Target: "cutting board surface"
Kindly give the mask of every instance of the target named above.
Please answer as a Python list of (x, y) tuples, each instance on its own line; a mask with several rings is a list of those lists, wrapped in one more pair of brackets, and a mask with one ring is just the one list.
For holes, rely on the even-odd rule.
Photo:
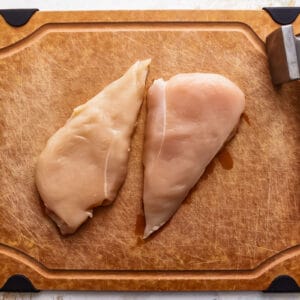
[[(7, 43), (0, 50), (0, 244), (0, 262), (3, 266), (0, 275), (2, 284), (13, 273), (23, 273), (40, 289), (257, 289), (265, 289), (278, 274), (289, 274), (300, 281), (300, 123), (299, 82), (294, 82), (277, 89), (272, 86), (263, 41), (267, 33), (277, 27), (264, 12), (256, 12), (256, 23), (251, 27), (253, 12), (210, 12), (190, 12), (172, 12), (152, 14), (144, 12), (128, 12), (129, 17), (125, 20), (126, 14), (114, 12), (103, 13), (95, 12), (85, 13), (85, 20), (76, 20), (76, 13), (42, 13), (38, 12), (23, 29), (27, 36), (22, 36), (22, 28), (14, 33), (8, 32)], [(142, 157), (146, 107), (142, 107), (133, 138), (127, 178), (114, 204), (94, 211), (94, 217), (80, 228), (74, 235), (62, 238), (53, 222), (46, 216), (34, 183), (34, 171), (37, 158), (51, 135), (64, 124), (74, 108), (90, 99), (109, 83), (117, 79), (137, 60), (152, 58), (147, 84), (160, 77), (167, 79), (178, 73), (195, 72), (220, 73), (236, 83), (246, 94), (246, 109), (236, 136), (214, 160), (178, 211), (166, 226), (146, 242), (141, 241), (142, 226), (142, 188), (143, 174)], [(2, 36), (7, 26), (3, 20), (0, 26)], [(266, 24), (263, 30), (259, 23)]]

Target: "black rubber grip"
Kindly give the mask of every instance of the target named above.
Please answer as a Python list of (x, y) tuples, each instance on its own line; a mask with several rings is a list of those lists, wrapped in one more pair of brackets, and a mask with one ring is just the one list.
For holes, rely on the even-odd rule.
[(281, 25), (283, 25), (292, 24), (296, 19), (300, 12), (300, 7), (264, 7), (263, 9), (269, 13), (269, 14), (275, 22)]
[(25, 25), (30, 19), (37, 10), (38, 12), (38, 9), (34, 8), (32, 9), (0, 9), (0, 14), (10, 26), (17, 27), (19, 27)]
[(286, 293), (295, 292), (299, 293), (300, 292), (300, 288), (296, 281), (291, 277), (287, 275), (281, 275), (274, 279), (267, 290), (263, 291), (269, 293)]
[(35, 292), (39, 292), (33, 285), (31, 281), (25, 276), (20, 274), (16, 274), (16, 275), (11, 276), (6, 282), (0, 290), (0, 291), (5, 292), (28, 292), (32, 293)]

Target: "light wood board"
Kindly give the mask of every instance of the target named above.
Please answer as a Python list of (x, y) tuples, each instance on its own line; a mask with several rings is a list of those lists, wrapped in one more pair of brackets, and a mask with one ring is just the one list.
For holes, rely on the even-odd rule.
[[(0, 286), (11, 274), (25, 274), (38, 289), (143, 290), (265, 290), (274, 278), (286, 273), (300, 283), (300, 95), (299, 82), (293, 82), (275, 90), (271, 83), (264, 43), (266, 36), (278, 27), (264, 11), (136, 11), (116, 12), (37, 12), (25, 26), (15, 29), (0, 20), (0, 197)], [(119, 77), (137, 60), (151, 57), (152, 61), (146, 87), (155, 79), (161, 77), (165, 79), (182, 72), (207, 72), (220, 73), (235, 82), (246, 93), (246, 114), (241, 123), (238, 134), (226, 148), (226, 152), (214, 160), (207, 173), (199, 182), (167, 226), (146, 243), (141, 243), (139, 219), (141, 211), (143, 170), (142, 157), (145, 111), (143, 105), (132, 142), (128, 175), (116, 201), (112, 206), (96, 210), (93, 218), (72, 236), (62, 237), (53, 223), (45, 216), (34, 182), (35, 163), (47, 140), (69, 117), (74, 107), (88, 100), (108, 84)], [(233, 162), (232, 168), (225, 165), (230, 156)], [(300, 27), (300, 21), (294, 24), (296, 32)]]

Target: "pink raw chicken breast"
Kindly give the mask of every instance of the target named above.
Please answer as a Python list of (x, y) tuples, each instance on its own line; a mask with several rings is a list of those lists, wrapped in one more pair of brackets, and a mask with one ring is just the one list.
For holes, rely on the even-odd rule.
[(144, 238), (146, 238), (166, 223), (176, 211), (191, 189), (197, 182), (210, 162), (230, 137), (234, 134), (245, 105), (245, 98), (243, 92), (232, 82), (221, 75), (200, 73), (180, 74), (173, 77), (168, 81), (161, 79), (155, 80), (148, 92), (147, 101), (147, 119), (144, 150), (144, 189), (143, 198), (146, 223)]
[(131, 138), (143, 98), (146, 77), (150, 60), (137, 61), (123, 76), (106, 87), (98, 94), (86, 103), (75, 108), (72, 115), (63, 127), (58, 130), (48, 141), (37, 162), (36, 175), (36, 185), (49, 215), (59, 228), (63, 235), (75, 232), (78, 227), (91, 216), (94, 207), (110, 204), (116, 197), (118, 192), (126, 177)]

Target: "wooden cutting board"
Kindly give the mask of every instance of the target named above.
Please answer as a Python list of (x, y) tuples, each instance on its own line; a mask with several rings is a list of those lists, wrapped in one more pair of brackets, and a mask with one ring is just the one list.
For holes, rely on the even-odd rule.
[[(24, 27), (13, 28), (0, 19), (0, 219), (0, 286), (13, 274), (24, 274), (37, 289), (90, 290), (265, 290), (276, 276), (287, 274), (300, 283), (300, 82), (289, 83), (278, 89), (271, 84), (264, 44), (266, 36), (279, 26), (263, 11), (115, 11), (111, 12), (37, 12)], [(93, 218), (72, 236), (62, 237), (53, 223), (45, 216), (34, 182), (35, 163), (47, 140), (69, 117), (74, 107), (87, 101), (108, 84), (120, 77), (137, 59), (153, 58), (146, 87), (157, 77), (167, 79), (179, 72), (218, 72), (238, 84), (246, 96), (246, 110), (237, 135), (221, 154), (216, 158), (171, 221), (144, 244), (139, 237), (143, 228), (141, 213), (143, 168), (142, 163), (143, 135), (146, 110), (143, 105), (132, 142), (128, 176), (113, 206), (97, 209)], [(300, 21), (295, 21), (294, 26), (296, 33), (300, 28)]]

